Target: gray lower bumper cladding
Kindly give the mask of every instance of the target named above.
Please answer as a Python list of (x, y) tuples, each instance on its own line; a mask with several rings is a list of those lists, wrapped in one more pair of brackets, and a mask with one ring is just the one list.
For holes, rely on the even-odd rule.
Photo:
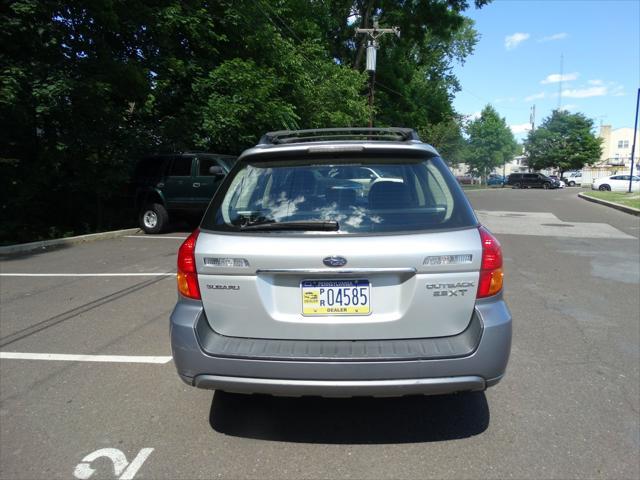
[(179, 301), (171, 316), (171, 340), (174, 360), (180, 377), (187, 383), (194, 386), (240, 393), (263, 393), (291, 396), (312, 395), (338, 397), (363, 396), (395, 396), (415, 394), (437, 394), (481, 390), (496, 384), (504, 374), (509, 357), (511, 341), (511, 316), (502, 298), (498, 297), (477, 302), (474, 314), (467, 329), (459, 335), (444, 338), (377, 341), (290, 341), (223, 337), (211, 329), (204, 313), (201, 302), (186, 300)]
[(477, 376), (427, 379), (376, 380), (370, 381), (347, 381), (293, 380), (229, 377), (210, 375), (200, 375), (194, 378), (194, 386), (202, 388), (218, 389), (234, 393), (262, 393), (286, 396), (313, 396), (336, 397), (371, 396), (396, 396), (420, 394), (444, 394), (459, 391), (483, 391), (486, 387), (485, 380)]

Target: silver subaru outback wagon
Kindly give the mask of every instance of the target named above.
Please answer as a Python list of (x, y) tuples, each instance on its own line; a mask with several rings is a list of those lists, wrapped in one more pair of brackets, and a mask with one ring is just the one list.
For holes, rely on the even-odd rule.
[(383, 129), (329, 129), (273, 132), (265, 135), (257, 146), (244, 152), (213, 198), (201, 224), (180, 247), (178, 258), (178, 301), (170, 320), (173, 358), (180, 376), (188, 385), (239, 393), (262, 393), (293, 396), (390, 396), (414, 394), (437, 394), (483, 390), (499, 382), (505, 373), (511, 342), (511, 315), (503, 299), (502, 251), (498, 240), (479, 222), (457, 182), (433, 147), (421, 142), (412, 129), (389, 128)]

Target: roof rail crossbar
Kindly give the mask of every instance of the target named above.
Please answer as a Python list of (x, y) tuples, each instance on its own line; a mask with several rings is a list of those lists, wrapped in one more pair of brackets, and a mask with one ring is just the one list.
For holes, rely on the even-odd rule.
[(351, 128), (338, 128), (295, 130), (289, 130), (270, 132), (264, 135), (260, 140), (259, 145), (265, 145), (312, 142), (330, 140), (367, 140), (390, 141), (406, 141), (415, 140), (419, 141), (419, 137), (413, 129), (392, 127), (386, 128), (377, 128), (353, 127)]

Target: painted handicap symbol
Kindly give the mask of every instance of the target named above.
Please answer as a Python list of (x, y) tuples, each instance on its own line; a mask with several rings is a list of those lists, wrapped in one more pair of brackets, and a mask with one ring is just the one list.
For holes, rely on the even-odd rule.
[(120, 480), (132, 480), (142, 465), (154, 449), (152, 448), (142, 448), (135, 458), (129, 463), (125, 455), (121, 450), (113, 448), (104, 448), (95, 451), (84, 457), (74, 470), (74, 476), (81, 480), (88, 480), (96, 471), (90, 464), (100, 457), (108, 458), (113, 464), (114, 476)]

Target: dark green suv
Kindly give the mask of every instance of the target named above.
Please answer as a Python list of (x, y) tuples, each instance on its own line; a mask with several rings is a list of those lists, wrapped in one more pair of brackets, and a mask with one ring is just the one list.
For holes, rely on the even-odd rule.
[(235, 161), (236, 157), (209, 153), (188, 152), (177, 154), (164, 154), (145, 157), (138, 162), (134, 175), (135, 202), (140, 228), (147, 233), (160, 233), (165, 229), (170, 220), (176, 217), (198, 219), (203, 213), (221, 182)]

